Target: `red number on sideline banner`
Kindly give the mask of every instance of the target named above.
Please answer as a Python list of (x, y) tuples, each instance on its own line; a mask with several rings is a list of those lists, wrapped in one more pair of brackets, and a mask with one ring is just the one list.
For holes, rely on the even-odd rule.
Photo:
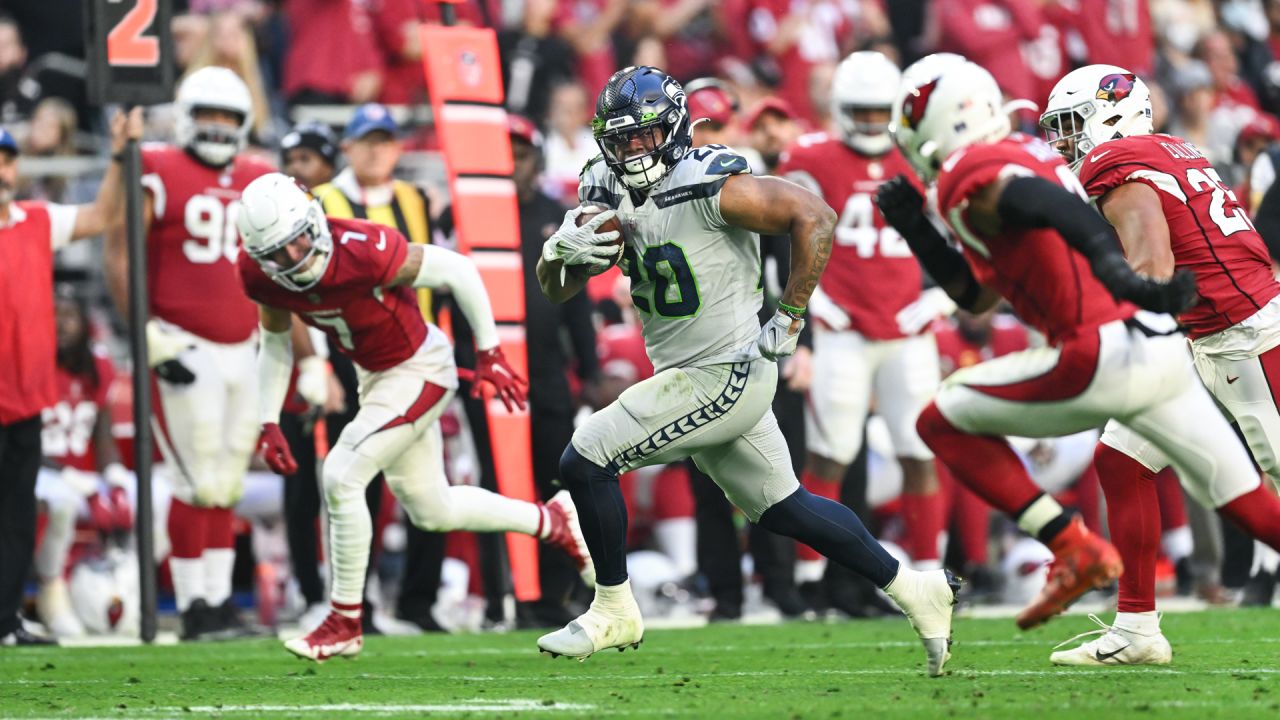
[(153, 22), (157, 12), (157, 0), (137, 0), (136, 4), (107, 35), (107, 55), (109, 64), (125, 66), (156, 66), (160, 59), (159, 38), (142, 35)]

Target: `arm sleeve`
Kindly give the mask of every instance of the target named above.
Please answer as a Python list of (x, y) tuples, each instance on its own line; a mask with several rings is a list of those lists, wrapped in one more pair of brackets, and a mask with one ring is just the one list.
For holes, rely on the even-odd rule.
[(1045, 178), (1037, 177), (1014, 177), (1005, 187), (998, 201), (998, 213), (1005, 224), (1027, 228), (1051, 228), (1057, 231), (1067, 243), (1092, 262), (1112, 254), (1122, 254), (1121, 246), (1112, 227), (1099, 213), (1092, 212), (1078, 196)]
[(424, 288), (448, 287), (474, 331), (477, 350), (487, 350), (495, 347), (500, 343), (489, 297), (475, 264), (467, 257), (435, 245), (423, 245), (423, 256), (419, 271), (413, 283), (413, 287)]
[(281, 409), (287, 393), (293, 364), (293, 355), (289, 330), (278, 334), (261, 327), (260, 346), (258, 356), (258, 372), (259, 414), (261, 423), (278, 423)]
[(78, 212), (78, 206), (52, 203), (48, 203), (46, 207), (50, 220), (51, 247), (55, 252), (66, 246), (71, 242)]

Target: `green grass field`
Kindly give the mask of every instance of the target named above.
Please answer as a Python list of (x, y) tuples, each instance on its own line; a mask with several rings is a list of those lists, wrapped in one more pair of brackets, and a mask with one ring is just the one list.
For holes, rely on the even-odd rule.
[(958, 619), (949, 675), (934, 680), (923, 676), (923, 653), (904, 620), (762, 626), (718, 626), (689, 630), (650, 631), (640, 651), (600, 653), (583, 663), (537, 655), (532, 633), (371, 638), (357, 661), (335, 660), (320, 666), (291, 658), (274, 639), (164, 647), (46, 649), (0, 648), (0, 717), (140, 718), (546, 717), (837, 718), (1091, 718), (1095, 717), (1280, 718), (1280, 612), (1239, 610), (1168, 615), (1162, 624), (1175, 649), (1175, 664), (1167, 668), (1083, 669), (1050, 667), (1046, 659), (1054, 643), (1093, 627), (1083, 616), (1061, 618), (1031, 633), (1019, 633), (1011, 620)]

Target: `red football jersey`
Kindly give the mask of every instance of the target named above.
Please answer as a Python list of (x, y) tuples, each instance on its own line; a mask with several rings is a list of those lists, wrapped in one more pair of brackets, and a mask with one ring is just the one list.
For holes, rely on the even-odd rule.
[(42, 454), (62, 465), (88, 472), (97, 471), (95, 448), (93, 444), (95, 426), (99, 412), (106, 411), (108, 391), (115, 376), (114, 366), (106, 356), (94, 356), (98, 376), (96, 385), (88, 373), (75, 375), (60, 367), (56, 369), (58, 402), (42, 411)]
[[(781, 176), (804, 173), (815, 182), (827, 204), (839, 214), (831, 257), (820, 281), (821, 289), (850, 316), (852, 329), (870, 339), (881, 340), (902, 338), (895, 317), (898, 312), (920, 297), (923, 279), (920, 267), (904, 239), (886, 223), (874, 201), (875, 191), (885, 181), (903, 173), (915, 182), (915, 174), (896, 148), (883, 156), (874, 158), (857, 153), (837, 138), (821, 132), (803, 137), (785, 153), (777, 172)], [(810, 184), (807, 179), (798, 179), (803, 184)]]
[(970, 229), (966, 217), (966, 203), (973, 192), (1007, 175), (1035, 175), (1052, 181), (1083, 196), (1079, 182), (1059, 154), (1038, 138), (1015, 133), (996, 143), (975, 145), (952, 154), (943, 165), (937, 181), (937, 205), (956, 237), (961, 240), (964, 252), (979, 282), (994, 289), (1010, 302), (1021, 319), (1044, 334), (1053, 345), (1081, 331), (1134, 315), (1134, 306), (1116, 301), (1091, 271), (1087, 259), (1069, 247), (1056, 231), (1041, 228), (1008, 230), (990, 238)]
[(962, 334), (954, 319), (940, 320), (934, 324), (934, 333), (938, 349), (941, 370), (944, 377), (956, 371), (1002, 356), (1027, 349), (1029, 342), (1027, 331), (1017, 320), (1006, 315), (995, 315), (985, 343), (978, 344)]
[(427, 325), (419, 310), (415, 291), (408, 286), (386, 287), (408, 256), (408, 242), (397, 230), (382, 225), (355, 219), (327, 218), (333, 241), (333, 253), (324, 274), (316, 285), (304, 292), (290, 291), (271, 280), (251, 257), (242, 254), (238, 262), (240, 276), (249, 297), (260, 304), (294, 312), (306, 323), (323, 331), (354, 362), (370, 372), (385, 370), (411, 358), (427, 338)]
[(170, 145), (149, 145), (142, 148), (143, 185), (153, 198), (154, 217), (147, 240), (150, 313), (205, 339), (220, 343), (236, 343), (248, 340), (257, 327), (257, 312), (240, 287), (234, 265), (240, 246), (235, 222), (242, 190), (254, 179), (273, 170), (266, 162), (241, 154), (225, 169), (214, 169), (196, 160), (181, 149)]
[(1170, 241), (1176, 267), (1194, 271), (1200, 300), (1179, 317), (1193, 339), (1214, 333), (1247, 319), (1280, 293), (1280, 287), (1272, 273), (1269, 252), (1232, 190), (1225, 185), (1214, 168), (1194, 146), (1175, 136), (1159, 134), (1114, 139), (1093, 150), (1080, 167), (1081, 180), (1090, 196), (1102, 198), (1111, 190), (1128, 182), (1143, 182), (1157, 191), (1169, 229)]

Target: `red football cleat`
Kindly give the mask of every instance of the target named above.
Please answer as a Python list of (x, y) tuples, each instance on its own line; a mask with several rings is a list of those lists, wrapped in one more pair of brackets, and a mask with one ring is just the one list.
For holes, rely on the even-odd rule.
[(544, 532), (540, 533), (542, 540), (563, 550), (574, 562), (585, 584), (590, 588), (595, 587), (595, 573), (594, 566), (581, 531), (575, 507), (568, 491), (562, 489), (543, 506), (546, 510), (550, 525)]
[(305, 636), (293, 639), (285, 643), (286, 649), (300, 657), (321, 663), (334, 656), (354, 657), (361, 651), (363, 644), (361, 621), (358, 617), (352, 618), (332, 610), (320, 626)]
[(1061, 613), (1087, 591), (1105, 586), (1117, 579), (1123, 571), (1123, 564), (1117, 551), (1110, 543), (1089, 531), (1079, 517), (1074, 517), (1066, 528), (1051, 541), (1050, 547), (1055, 557), (1049, 567), (1047, 580), (1038, 597), (1016, 617), (1017, 626), (1024, 630), (1034, 627)]

